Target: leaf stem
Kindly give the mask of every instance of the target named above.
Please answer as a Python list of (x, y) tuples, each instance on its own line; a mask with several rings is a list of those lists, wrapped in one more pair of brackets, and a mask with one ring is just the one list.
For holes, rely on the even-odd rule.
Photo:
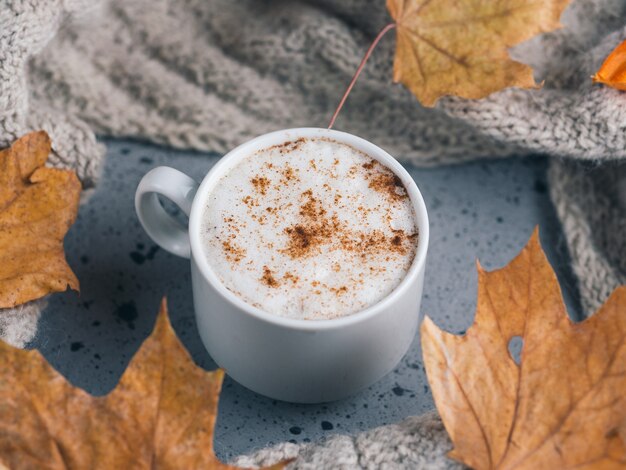
[(332, 117), (328, 126), (328, 130), (332, 128), (338, 115), (346, 101), (348, 96), (355, 84), (357, 79), (376, 46), (385, 34), (390, 30), (396, 27), (396, 23), (390, 23), (383, 28), (377, 35), (369, 47), (362, 59), (354, 75)]

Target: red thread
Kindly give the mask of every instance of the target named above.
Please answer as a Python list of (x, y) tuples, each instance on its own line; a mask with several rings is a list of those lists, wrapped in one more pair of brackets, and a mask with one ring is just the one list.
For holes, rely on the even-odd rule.
[(371, 44), (366, 52), (342, 98), (333, 115), (328, 126), (328, 130), (332, 128), (338, 115), (342, 108), (348, 96), (355, 84), (357, 79), (376, 46), (385, 34), (390, 30), (396, 27), (396, 23), (390, 23), (380, 31)]

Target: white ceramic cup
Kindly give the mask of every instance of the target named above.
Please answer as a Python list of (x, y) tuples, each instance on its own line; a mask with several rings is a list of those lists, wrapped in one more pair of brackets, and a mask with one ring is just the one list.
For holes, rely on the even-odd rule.
[[(423, 199), (414, 181), (404, 168), (388, 153), (366, 140), (344, 132), (317, 128), (297, 128), (269, 133), (248, 141), (228, 153), (210, 170), (200, 185), (183, 173), (168, 167), (156, 167), (143, 177), (136, 191), (135, 205), (139, 220), (150, 237), (164, 249), (174, 254), (191, 259), (192, 286), (197, 324), (202, 341), (215, 362), (239, 383), (254, 391), (272, 398), (291, 402), (312, 403), (336, 400), (350, 395), (376, 382), (395, 367), (407, 351), (415, 336), (421, 317), (419, 313), (429, 235), (428, 217)], [(255, 151), (301, 137), (310, 138), (325, 137), (350, 145), (377, 160), (395, 173), (405, 186), (415, 211), (419, 234), (417, 253), (405, 278), (391, 293), (373, 306), (348, 316), (325, 320), (302, 320), (285, 318), (259, 309), (243, 301), (221, 283), (204, 253), (201, 237), (201, 223), (207, 198), (219, 180), (242, 160), (251, 156)], [(183, 227), (165, 212), (156, 195), (166, 196), (189, 216), (189, 228)]]

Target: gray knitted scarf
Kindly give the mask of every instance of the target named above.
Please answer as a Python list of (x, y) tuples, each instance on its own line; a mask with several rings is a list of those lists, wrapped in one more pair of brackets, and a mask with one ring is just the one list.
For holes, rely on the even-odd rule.
[[(52, 137), (54, 166), (76, 169), (86, 189), (97, 183), (104, 152), (94, 135), (135, 137), (175, 147), (224, 152), (251, 137), (276, 129), (301, 126), (325, 126), (360, 57), (379, 29), (390, 21), (382, 0), (299, 0), (295, 1), (213, 0), (0, 0), (0, 148), (30, 130), (45, 128)], [(383, 40), (363, 73), (335, 127), (364, 137), (417, 165), (451, 164), (472, 159), (547, 154), (552, 157), (549, 172), (550, 194), (564, 229), (585, 313), (591, 314), (617, 285), (626, 282), (626, 93), (591, 84), (589, 78), (612, 48), (626, 37), (626, 3), (620, 0), (575, 0), (562, 17), (564, 28), (514, 48), (514, 57), (533, 66), (544, 86), (540, 91), (506, 90), (479, 101), (445, 98), (436, 109), (421, 108), (407, 89), (390, 83), (394, 42), (391, 36)], [(456, 465), (443, 456), (450, 445), (437, 417), (429, 415), (353, 437), (338, 436), (325, 443), (298, 448), (288, 443), (238, 460), (241, 465), (268, 463), (299, 453), (296, 468), (408, 467), (447, 468)], [(21, 347), (33, 337), (44, 301), (36, 301), (19, 308), (0, 311), (0, 337)]]

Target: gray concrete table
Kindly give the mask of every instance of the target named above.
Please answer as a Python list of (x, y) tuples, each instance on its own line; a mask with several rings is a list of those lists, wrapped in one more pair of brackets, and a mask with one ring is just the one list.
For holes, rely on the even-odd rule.
[[(39, 335), (33, 343), (57, 369), (73, 383), (96, 395), (106, 394), (114, 387), (130, 359), (152, 328), (161, 297), (167, 294), (173, 326), (197, 363), (207, 369), (217, 368), (201, 343), (195, 327), (188, 260), (175, 257), (155, 246), (142, 230), (135, 216), (133, 198), (137, 183), (145, 172), (158, 165), (168, 165), (184, 171), (199, 180), (220, 157), (214, 154), (179, 151), (133, 142), (110, 140), (108, 144), (108, 155), (101, 181), (88, 203), (81, 207), (77, 221), (68, 234), (65, 242), (68, 260), (81, 281), (81, 295), (69, 292), (52, 296), (41, 320)], [(558, 273), (572, 316), (576, 319), (579, 308), (575, 301), (576, 286), (570, 271), (563, 237), (547, 194), (545, 175), (547, 163), (542, 157), (528, 159), (483, 162), (436, 169), (408, 168), (423, 194), (431, 219), (431, 235), (422, 308), (442, 327), (454, 332), (462, 332), (471, 324), (475, 309), (477, 279), (474, 262), (477, 257), (487, 269), (504, 266), (524, 246), (535, 225), (540, 224), (542, 243)], [(216, 454), (224, 460), (266, 445), (283, 441), (310, 442), (334, 433), (354, 433), (421, 413), (434, 407), (420, 356), (419, 337), (410, 351), (393, 372), (371, 387), (350, 399), (322, 405), (297, 405), (270, 400), (247, 390), (227, 377), (221, 394), (215, 439)]]

